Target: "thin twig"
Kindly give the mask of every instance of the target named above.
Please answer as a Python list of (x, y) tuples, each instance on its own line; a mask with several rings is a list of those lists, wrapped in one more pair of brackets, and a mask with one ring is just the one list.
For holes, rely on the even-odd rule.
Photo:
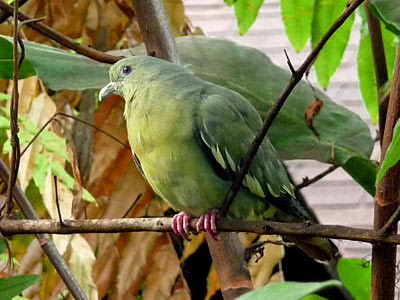
[(253, 141), (244, 159), (239, 172), (231, 188), (225, 198), (221, 210), (222, 214), (226, 214), (233, 200), (241, 188), (242, 182), (249, 169), (250, 165), (256, 154), (268, 131), (283, 105), (296, 85), (298, 84), (306, 71), (311, 65), (328, 40), (347, 19), (364, 0), (355, 0), (345, 10), (330, 28), (299, 68), (293, 73), (289, 83), (285, 88), (276, 102), (270, 109), (262, 128)]
[(298, 190), (299, 190), (312, 184), (318, 181), (338, 168), (340, 167), (337, 165), (332, 165), (327, 169), (314, 177), (310, 179), (307, 177), (303, 178), (303, 180), (300, 184), (296, 185), (295, 189)]
[[(10, 108), (11, 146), (10, 171), (8, 183), (7, 194), (5, 217), (11, 213), (13, 206), (13, 190), (17, 179), (19, 167), (20, 159), (20, 147), (18, 135), (19, 128), (18, 127), (18, 108), (19, 98), (18, 85), (19, 71), (20, 61), (18, 58), (18, 17), (17, 19), (18, 11), (18, 0), (14, 1), (13, 15), (14, 19), (13, 38), (13, 60), (14, 64), (13, 75), (13, 86), (11, 103)], [(3, 208), (1, 208), (1, 213), (3, 213)], [(23, 60), (23, 56), (21, 56), (21, 61)]]
[(90, 123), (71, 115), (61, 112), (57, 112), (48, 120), (32, 138), (30, 141), (25, 147), (21, 153), (21, 157), (23, 156), (28, 149), (39, 136), (43, 131), (52, 121), (57, 119), (56, 117), (60, 115), (66, 117), (70, 118), (76, 121), (80, 122), (97, 130), (103, 134), (109, 137), (126, 148), (130, 149), (129, 145), (126, 144), (120, 140), (109, 133), (98, 127)]
[(62, 218), (60, 206), (59, 202), (58, 193), (58, 186), (57, 175), (54, 175), (55, 194), (55, 198), (58, 213), (60, 225), (63, 226), (64, 226), (63, 220)]
[(257, 242), (246, 247), (245, 250), (245, 261), (249, 261), (252, 255), (255, 254), (259, 254), (259, 257), (255, 260), (256, 264), (264, 255), (264, 246), (267, 244), (271, 244), (283, 246), (287, 247), (291, 247), (295, 246), (295, 244), (291, 242), (285, 242), (281, 240), (280, 241), (276, 240), (262, 240), (264, 241)]
[(396, 210), (386, 223), (380, 230), (379, 228), (379, 234), (384, 235), (386, 235), (389, 231), (393, 230), (393, 226), (397, 224), (400, 219), (400, 206), (398, 206), (398, 208)]
[(126, 218), (127, 217), (129, 213), (135, 205), (138, 202), (142, 195), (142, 193), (140, 193), (136, 198), (134, 202), (132, 203), (128, 209), (124, 214), (122, 217), (122, 218)]
[[(41, 23), (30, 23), (29, 26), (47, 37), (53, 40), (58, 42), (68, 48), (72, 49), (78, 53), (93, 59), (100, 62), (108, 63), (112, 64), (121, 59), (122, 57), (115, 56), (107, 54), (90, 47), (85, 46), (66, 36), (46, 25)], [(13, 8), (5, 2), (0, 1), (0, 9), (7, 13), (11, 13)], [(29, 20), (33, 18), (21, 12), (18, 13), (18, 18), (22, 21)]]
[(294, 74), (296, 71), (292, 64), (287, 52), (285, 48), (284, 51), (284, 53), (286, 57), (287, 61), (287, 63), (292, 74)]

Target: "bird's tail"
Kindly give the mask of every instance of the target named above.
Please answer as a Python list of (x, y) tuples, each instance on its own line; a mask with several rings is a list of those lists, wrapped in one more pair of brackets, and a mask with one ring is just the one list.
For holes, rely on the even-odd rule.
[(308, 237), (304, 238), (302, 237), (288, 236), (284, 236), (286, 238), (294, 243), (307, 254), (311, 257), (318, 261), (322, 262), (326, 262), (334, 260), (338, 254), (338, 249), (333, 242), (326, 238), (314, 237)]

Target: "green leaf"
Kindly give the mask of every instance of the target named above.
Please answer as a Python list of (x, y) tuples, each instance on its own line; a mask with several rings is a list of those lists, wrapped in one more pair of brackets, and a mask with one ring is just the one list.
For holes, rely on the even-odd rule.
[(20, 296), (16, 295), (18, 296), (13, 297), (12, 300), (30, 300), (28, 298)]
[(337, 267), (339, 276), (343, 283), (346, 288), (355, 299), (356, 300), (361, 300), (370, 299), (371, 287), (371, 267), (370, 263), (362, 259), (358, 258), (340, 258)]
[(284, 24), (286, 33), (291, 43), (297, 52), (303, 49), (311, 35), (311, 26), (313, 18), (314, 10), (314, 4), (315, 0), (281, 0), (282, 19)]
[(303, 300), (329, 300), (325, 298), (318, 295), (313, 294), (304, 298), (301, 299)]
[(7, 101), (11, 100), (11, 95), (3, 93), (0, 93), (0, 101)]
[(39, 136), (40, 141), (41, 140), (46, 151), (50, 153), (56, 153), (61, 157), (65, 158), (68, 162), (70, 161), (68, 155), (66, 148), (66, 143), (65, 139), (60, 137), (54, 133), (48, 130), (43, 130)]
[[(327, 88), (331, 77), (335, 72), (339, 66), (349, 39), (355, 17), (353, 13), (346, 21), (334, 34), (324, 46), (314, 64), (319, 82), (323, 88)], [(311, 40), (312, 42), (312, 48), (314, 48), (344, 10), (349, 0), (320, 0), (315, 2), (314, 15), (312, 26)]]
[(265, 0), (237, 0), (234, 4), (235, 14), (237, 19), (239, 30), (239, 34), (243, 35), (244, 34), (249, 30), (251, 26), (254, 22), (258, 14), (258, 12), (264, 1)]
[(329, 280), (331, 281), (321, 282), (306, 283), (296, 282), (288, 282), (271, 283), (264, 286), (256, 290), (249, 292), (238, 298), (238, 300), (277, 300), (275, 299), (284, 300), (297, 300), (321, 290), (330, 287), (334, 287), (341, 286), (340, 281), (334, 280)]
[(377, 171), (377, 164), (372, 161), (365, 158), (358, 156), (356, 156), (351, 158), (342, 166), (344, 170), (356, 180), (371, 196), (375, 196), (375, 183)]
[(14, 276), (7, 278), (0, 278), (0, 299), (5, 300), (11, 299), (19, 294), (24, 290), (42, 279), (42, 276), (35, 274), (26, 274), (24, 275), (20, 275)]
[[(99, 82), (108, 80), (108, 74), (109, 64), (100, 63), (82, 55), (73, 54), (70, 52), (45, 45), (27, 41), (24, 41), (26, 52), (26, 58), (32, 65), (37, 74), (49, 88), (56, 91), (61, 89), (65, 89), (65, 86), (72, 90), (82, 90), (90, 88), (99, 88)], [(12, 38), (0, 35), (0, 51), (7, 52), (12, 54), (12, 48), (10, 50), (6, 43), (11, 46)], [(0, 63), (0, 75), (3, 68)], [(3, 49), (3, 45), (7, 47)]]
[(90, 192), (83, 188), (83, 190), (82, 199), (89, 202), (96, 202), (96, 200)]
[[(13, 65), (14, 67), (13, 58), (13, 44), (5, 39), (0, 39), (0, 78), (9, 79), (13, 79)], [(19, 78), (22, 79), (36, 74), (35, 70), (29, 61), (25, 59), (22, 64), (19, 74)], [(11, 40), (13, 38), (8, 38)]]
[(6, 249), (6, 245), (3, 239), (4, 238), (0, 238), (0, 253), (3, 253)]
[(388, 170), (396, 164), (400, 159), (400, 123), (398, 119), (394, 129), (392, 142), (391, 143), (388, 148), (384, 159), (378, 172), (376, 180), (376, 185), (380, 182)]
[(237, 1), (238, 0), (224, 0), (225, 3), (231, 6), (235, 4)]
[(376, 15), (386, 24), (387, 28), (397, 35), (400, 35), (400, 6), (398, 0), (370, 0), (371, 7), (371, 11)]
[[(374, 64), (368, 27), (364, 7), (360, 7), (359, 12), (362, 19), (362, 23), (360, 29), (360, 40), (358, 52), (358, 71), (361, 93), (367, 109), (374, 123), (378, 121), (379, 117), (378, 96)], [(396, 36), (388, 30), (381, 26), (388, 72), (390, 79), (392, 76), (395, 62), (397, 47), (395, 42)]]
[(50, 165), (51, 170), (53, 174), (57, 175), (60, 180), (70, 189), (72, 190), (73, 188), (74, 183), (74, 179), (64, 168), (59, 162), (51, 162)]
[[(5, 253), (0, 253), (0, 260), (4, 261), (8, 261), (8, 255)], [(12, 261), (15, 265), (19, 265), (19, 264), (18, 260), (13, 257), (12, 260)]]
[(33, 171), (33, 179), (35, 184), (38, 188), (41, 194), (42, 193), (43, 193), (45, 187), (46, 179), (48, 172), (48, 170), (50, 163), (49, 159), (45, 156), (39, 153), (35, 153), (35, 167)]
[(0, 130), (9, 130), (10, 128), (10, 120), (2, 116), (0, 116)]

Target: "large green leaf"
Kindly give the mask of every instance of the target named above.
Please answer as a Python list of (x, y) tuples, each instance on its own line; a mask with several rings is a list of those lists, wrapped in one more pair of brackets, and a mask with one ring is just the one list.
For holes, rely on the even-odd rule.
[(299, 51), (304, 48), (307, 42), (311, 35), (311, 26), (313, 18), (314, 10), (314, 4), (315, 0), (281, 0), (281, 4), (282, 18), (285, 28), (286, 33), (289, 39), (296, 51)]
[(321, 282), (304, 283), (300, 282), (287, 282), (271, 283), (264, 286), (256, 290), (247, 293), (238, 298), (238, 300), (277, 300), (275, 299), (284, 300), (298, 300), (325, 288), (341, 286), (340, 282), (336, 280), (329, 280), (331, 281)]
[(385, 157), (378, 172), (376, 180), (376, 184), (378, 184), (381, 179), (382, 181), (382, 179), (388, 170), (396, 164), (400, 159), (400, 124), (399, 120), (398, 120), (395, 126), (393, 134), (393, 138), (391, 143), (387, 150)]
[(374, 12), (386, 25), (389, 29), (398, 35), (400, 34), (400, 6), (398, 0), (371, 0), (370, 2)]
[[(0, 39), (0, 78), (11, 79), (13, 78), (13, 65), (14, 67), (13, 58), (13, 44), (3, 39)], [(21, 67), (19, 74), (19, 78), (22, 79), (36, 74), (35, 70), (32, 66), (28, 60), (24, 60)], [(12, 41), (12, 39), (9, 40)]]
[[(307, 82), (301, 81), (293, 92), (269, 132), (269, 137), (283, 159), (313, 159), (324, 162), (332, 162), (343, 167), (349, 159), (357, 157), (363, 158), (366, 164), (372, 164), (368, 159), (372, 151), (373, 143), (368, 126), (355, 114), (333, 102), (330, 98), (320, 91), (316, 89), (316, 97), (323, 101), (323, 105), (318, 114), (314, 116), (313, 123), (314, 131), (309, 128), (305, 120), (305, 111), (315, 100), (314, 92)], [(290, 79), (291, 75), (288, 71), (274, 65), (268, 57), (256, 49), (242, 46), (227, 40), (202, 36), (178, 37), (177, 42), (185, 68), (201, 78), (224, 86), (240, 93), (252, 103), (264, 118), (269, 108), (276, 100)], [(33, 65), (44, 71), (38, 75), (47, 83), (58, 77), (57, 88), (74, 89), (79, 85), (80, 89), (102, 87), (108, 83), (107, 69), (104, 64), (98, 64), (98, 68), (93, 67), (91, 72), (86, 71), (85, 64), (79, 65), (82, 56), (69, 54), (65, 55), (75, 67), (73, 71), (76, 76), (67, 80), (63, 80), (71, 75), (68, 68), (61, 78), (57, 68), (58, 64), (48, 64), (38, 59), (41, 45), (26, 42), (27, 49), (34, 45), (36, 53), (31, 57), (29, 51), (27, 58), (32, 61)], [(120, 51), (113, 54), (121, 55), (145, 54), (145, 49), (143, 45), (124, 52)], [(64, 53), (56, 49), (52, 60), (58, 61), (57, 54), (64, 58)], [(45, 47), (42, 56), (46, 55), (49, 47)], [(89, 83), (85, 80), (90, 77)], [(334, 155), (331, 154), (334, 147)]]
[[(26, 50), (26, 64), (30, 62), (34, 69), (28, 76), (34, 75), (36, 70), (37, 75), (42, 79), (47, 86), (54, 90), (58, 90), (67, 88), (74, 90), (82, 90), (90, 88), (99, 88), (98, 83), (107, 81), (109, 65), (97, 62), (84, 56), (74, 54), (70, 52), (45, 45), (27, 41), (24, 41)], [(0, 36), (0, 53), (2, 50), (3, 45), (11, 45), (12, 38), (3, 36)], [(0, 75), (2, 69), (0, 63)], [(1, 77), (6, 78), (3, 74)]]
[(6, 278), (0, 278), (0, 299), (5, 300), (11, 299), (19, 294), (24, 290), (35, 283), (41, 280), (42, 276), (35, 274), (27, 274), (23, 275), (19, 275)]
[(238, 0), (234, 2), (234, 4), (235, 14), (237, 19), (239, 30), (239, 34), (243, 35), (244, 34), (246, 33), (254, 22), (258, 14), (258, 12), (264, 1), (265, 0)]
[[(378, 95), (375, 72), (374, 64), (368, 27), (365, 14), (365, 10), (361, 6), (359, 13), (362, 19), (362, 23), (360, 29), (360, 40), (358, 52), (358, 71), (361, 93), (367, 109), (374, 123), (378, 121), (379, 116)], [(397, 47), (395, 40), (398, 38), (391, 32), (383, 26), (381, 26), (388, 72), (390, 79), (392, 76), (395, 62)]]
[[(315, 66), (318, 79), (322, 87), (327, 88), (331, 77), (335, 72), (339, 66), (343, 56), (344, 51), (347, 45), (355, 17), (353, 13), (346, 21), (334, 34), (324, 47), (315, 62), (314, 66)], [(315, 2), (314, 15), (312, 26), (312, 32), (311, 37), (312, 45), (313, 49), (344, 10), (349, 0), (320, 0)]]
[(347, 290), (351, 293), (355, 300), (363, 300), (370, 299), (371, 285), (371, 267), (370, 263), (362, 259), (358, 258), (340, 258), (337, 267), (339, 276)]

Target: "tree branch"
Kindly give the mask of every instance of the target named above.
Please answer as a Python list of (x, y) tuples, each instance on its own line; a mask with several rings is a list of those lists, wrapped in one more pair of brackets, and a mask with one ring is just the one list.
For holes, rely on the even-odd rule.
[(305, 73), (313, 63), (325, 44), (336, 31), (347, 19), (364, 0), (355, 0), (345, 10), (326, 33), (299, 68), (294, 72), (288, 84), (285, 88), (276, 102), (270, 109), (262, 128), (253, 141), (244, 159), (240, 170), (231, 188), (225, 198), (222, 208), (222, 212), (226, 214), (233, 200), (239, 191), (243, 180), (248, 171), (252, 161), (254, 158), (262, 142), (273, 122), (295, 86), (300, 82)]
[[(100, 62), (108, 63), (112, 64), (121, 59), (122, 57), (115, 56), (107, 54), (90, 47), (85, 46), (66, 36), (46, 25), (41, 23), (31, 23), (27, 25), (29, 26), (47, 37), (53, 40), (58, 42), (67, 48), (75, 50), (78, 53), (86, 56)], [(0, 9), (5, 12), (10, 14), (13, 10), (12, 6), (0, 0)], [(18, 19), (22, 21), (29, 20), (33, 18), (21, 12), (18, 12)]]
[[(396, 261), (396, 247), (388, 245), (374, 245), (372, 251), (372, 275), (371, 300), (389, 299), (393, 299), (395, 293)], [(377, 230), (389, 224), (390, 229), (386, 229), (393, 233), (397, 232), (397, 217), (392, 223), (388, 223), (395, 212), (399, 205), (399, 199), (400, 187), (398, 182), (400, 177), (400, 162), (391, 167), (381, 181), (377, 185), (375, 197), (374, 226)], [(400, 46), (397, 52), (396, 64), (394, 72), (392, 88), (389, 101), (383, 138), (380, 162), (384, 160), (388, 148), (393, 138), (393, 130), (400, 116)]]
[(336, 165), (332, 165), (327, 169), (319, 174), (315, 176), (310, 179), (307, 177), (304, 178), (302, 182), (295, 187), (296, 190), (299, 190), (312, 184), (318, 181), (335, 170), (340, 166)]
[[(172, 218), (162, 217), (150, 217), (148, 218), (101, 219), (81, 220), (75, 220), (63, 219), (63, 225), (57, 220), (50, 219), (32, 220), (6, 220), (0, 221), (0, 229), (2, 233), (7, 235), (20, 234), (46, 233), (51, 234), (97, 233), (141, 232), (147, 231), (168, 232), (172, 231), (171, 222)], [(298, 223), (286, 223), (270, 221), (232, 220), (222, 218), (218, 218), (218, 229), (222, 232), (247, 232), (271, 235), (275, 234), (308, 237), (321, 237), (333, 239), (349, 240), (377, 244), (385, 243), (393, 245), (400, 244), (400, 235), (391, 233), (386, 235), (381, 235), (377, 230), (356, 228), (339, 225), (329, 225)], [(196, 231), (196, 223), (199, 218), (195, 218), (190, 221), (189, 227), (191, 231)]]

